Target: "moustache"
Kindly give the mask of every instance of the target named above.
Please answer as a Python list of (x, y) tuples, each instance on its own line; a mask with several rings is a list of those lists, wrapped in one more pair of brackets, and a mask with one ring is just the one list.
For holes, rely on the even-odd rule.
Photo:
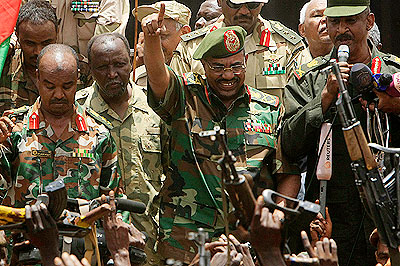
[(68, 104), (68, 101), (65, 99), (51, 99), (50, 102), (50, 104)]
[(342, 34), (338, 36), (335, 38), (335, 41), (342, 41), (353, 40), (353, 37), (351, 35), (347, 34)]
[(219, 78), (215, 80), (218, 82), (238, 82), (239, 80), (239, 78), (237, 77), (235, 77), (229, 80), (223, 78)]
[(107, 82), (105, 87), (107, 87), (111, 85), (117, 84), (121, 86), (122, 88), (123, 84), (123, 83), (119, 81), (115, 80), (110, 80), (112, 81)]
[(252, 16), (247, 15), (243, 14), (237, 16), (235, 16), (234, 19), (237, 20), (245, 19), (250, 20), (252, 19)]

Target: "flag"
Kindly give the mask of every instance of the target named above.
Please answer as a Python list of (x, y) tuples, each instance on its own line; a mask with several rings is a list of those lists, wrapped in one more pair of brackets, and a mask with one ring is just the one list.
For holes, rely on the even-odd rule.
[(14, 30), (18, 16), (19, 10), (21, 4), (21, 0), (0, 0), (0, 26), (1, 24), (0, 31), (0, 73), (2, 73), (3, 68), (8, 51), (10, 41), (10, 37)]

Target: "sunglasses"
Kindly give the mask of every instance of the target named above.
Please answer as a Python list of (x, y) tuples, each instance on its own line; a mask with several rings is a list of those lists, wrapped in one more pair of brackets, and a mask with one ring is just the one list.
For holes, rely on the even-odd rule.
[(243, 4), (235, 4), (233, 3), (229, 0), (226, 1), (226, 2), (229, 7), (235, 9), (240, 9), (242, 5), (246, 5), (249, 10), (251, 10), (255, 9), (259, 7), (261, 3), (256, 2), (252, 2)]

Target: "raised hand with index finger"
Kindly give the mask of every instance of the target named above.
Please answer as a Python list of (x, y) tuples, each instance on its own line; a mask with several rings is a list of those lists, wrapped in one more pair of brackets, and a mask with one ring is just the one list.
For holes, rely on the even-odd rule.
[(142, 29), (145, 35), (150, 36), (159, 36), (162, 30), (165, 30), (165, 27), (163, 23), (164, 19), (165, 11), (165, 4), (162, 3), (160, 9), (158, 13), (154, 13), (149, 15), (142, 20)]

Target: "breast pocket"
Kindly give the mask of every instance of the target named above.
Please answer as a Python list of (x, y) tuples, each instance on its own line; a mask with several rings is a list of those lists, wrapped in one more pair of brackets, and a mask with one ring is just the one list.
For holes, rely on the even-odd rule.
[(265, 157), (270, 153), (275, 150), (276, 144), (276, 138), (274, 134), (259, 132), (245, 132), (246, 156), (247, 164), (249, 168), (253, 167), (260, 168)]
[(191, 132), (193, 147), (195, 154), (201, 157), (209, 159), (214, 155), (218, 155), (222, 154), (220, 153), (218, 148), (219, 146), (217, 141), (212, 141), (210, 137), (211, 136), (207, 136), (201, 137), (199, 133), (203, 131), (203, 129), (197, 126), (195, 126), (191, 128)]

